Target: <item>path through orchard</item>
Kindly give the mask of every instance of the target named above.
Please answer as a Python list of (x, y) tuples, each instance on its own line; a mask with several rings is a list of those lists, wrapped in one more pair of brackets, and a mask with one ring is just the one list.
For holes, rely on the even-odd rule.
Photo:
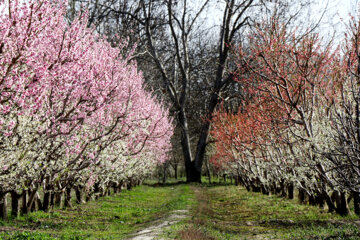
[(298, 204), (296, 200), (289, 200), (274, 196), (266, 196), (259, 193), (251, 193), (242, 188), (227, 184), (194, 184), (190, 185), (173, 183), (165, 185), (156, 184), (139, 186), (129, 191), (124, 191), (117, 195), (107, 197), (81, 205), (77, 205), (72, 209), (61, 210), (57, 209), (49, 213), (37, 212), (6, 222), (0, 222), (0, 239), (125, 239), (129, 240), (176, 239), (188, 240), (223, 239), (344, 239), (360, 239), (359, 228), (359, 223), (355, 216), (344, 218), (337, 215), (329, 214), (319, 208)]
[(166, 228), (168, 228), (184, 219), (188, 218), (189, 216), (189, 211), (185, 209), (183, 210), (176, 210), (172, 212), (171, 213), (171, 214), (163, 219), (157, 220), (151, 225), (135, 233), (133, 237), (129, 238), (129, 240), (148, 240), (159, 239), (163, 238), (161, 237), (164, 233)]

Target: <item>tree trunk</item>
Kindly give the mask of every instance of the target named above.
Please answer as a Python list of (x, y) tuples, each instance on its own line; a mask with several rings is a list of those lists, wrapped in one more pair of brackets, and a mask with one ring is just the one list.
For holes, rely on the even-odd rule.
[(293, 183), (289, 183), (288, 186), (288, 198), (290, 199), (294, 199), (294, 184)]
[(341, 193), (340, 191), (340, 206), (338, 208), (338, 213), (343, 216), (345, 216), (349, 215), (350, 212), (349, 207), (347, 203), (346, 194), (343, 190)]
[(71, 187), (66, 187), (65, 194), (64, 204), (64, 208), (72, 208), (71, 197)]
[(259, 183), (258, 179), (257, 179), (253, 181), (252, 184), (252, 191), (255, 192), (261, 192), (261, 186), (260, 188)]
[(86, 196), (85, 201), (88, 202), (92, 199), (92, 194), (90, 192), (86, 194)]
[[(36, 196), (37, 211), (38, 210), (39, 210), (43, 209), (43, 205), (39, 194), (37, 191)], [(36, 211), (36, 206), (34, 207), (35, 209), (33, 210), (31, 211)], [(49, 195), (49, 199), (50, 201), (50, 197)], [(49, 204), (49, 201), (48, 202)], [(34, 204), (35, 206), (35, 203)]]
[(287, 190), (286, 186), (285, 181), (283, 178), (280, 183), (281, 193), (281, 197), (285, 197), (283, 198), (287, 197)]
[(354, 209), (354, 211), (356, 215), (360, 216), (360, 193), (353, 192)]
[(113, 189), (114, 194), (117, 194), (118, 192), (118, 187), (119, 186), (115, 185), (114, 184)]
[(7, 193), (0, 192), (0, 219), (1, 219), (5, 221), (9, 220), (8, 219), (7, 204)]
[(81, 204), (82, 202), (82, 194), (81, 189), (78, 185), (75, 189), (76, 198), (76, 202), (77, 204)]
[(58, 191), (60, 192), (57, 192), (54, 194), (55, 196), (54, 206), (61, 208), (62, 207), (61, 205), (63, 196), (63, 192), (62, 191)]
[(132, 188), (132, 181), (131, 180), (129, 181), (128, 182), (126, 185), (127, 190), (131, 190)]
[(309, 205), (316, 206), (317, 203), (316, 200), (315, 196), (311, 194), (312, 195), (308, 195), (309, 203)]
[(16, 191), (12, 191), (11, 194), (11, 215), (16, 218), (17, 217), (19, 216), (20, 212), (20, 208), (19, 201), (22, 195), (17, 193)]
[(33, 191), (29, 191), (29, 196), (28, 200), (26, 204), (26, 209), (27, 207), (26, 213), (29, 213), (30, 211), (34, 211), (36, 210), (36, 206), (35, 201), (37, 197), (37, 189), (36, 187)]
[(51, 194), (50, 191), (45, 191), (44, 193), (42, 207), (41, 209), (45, 212), (48, 212), (49, 211), (50, 203)]
[(324, 209), (325, 205), (325, 194), (318, 194), (316, 197), (316, 201), (319, 206), (319, 208)]
[(41, 210), (45, 211), (43, 212), (48, 212), (50, 210), (50, 206), (51, 194), (52, 190), (53, 190), (51, 186), (47, 184), (45, 186), (44, 192), (44, 196)]
[(95, 199), (96, 201), (99, 197), (100, 193), (100, 188), (98, 183), (95, 183), (94, 186), (94, 191)]
[(175, 164), (174, 167), (174, 177), (177, 181), (178, 177), (178, 164)]
[(51, 197), (51, 193), (52, 193), (54, 188), (50, 183), (50, 178), (51, 177), (47, 176), (44, 181), (45, 182), (43, 192), (44, 190), (44, 193), (42, 205), (39, 209), (43, 210), (44, 212), (48, 212), (49, 210)]
[(210, 123), (212, 116), (212, 114), (217, 104), (218, 100), (217, 94), (216, 96), (212, 96), (209, 106), (209, 108), (207, 118), (201, 129), (201, 131), (197, 146), (197, 148), (195, 158), (192, 164), (191, 165), (191, 176), (188, 182), (197, 182), (201, 183), (202, 164), (203, 164), (206, 148), (208, 135), (210, 127)]
[(277, 189), (276, 182), (272, 182), (271, 186), (271, 190), (270, 191), (272, 195), (276, 195), (277, 193)]
[(208, 177), (209, 184), (211, 184), (211, 174), (209, 164), (209, 160), (207, 160), (206, 163), (206, 170)]
[(51, 193), (50, 202), (50, 209), (53, 209), (55, 204), (55, 192), (53, 192)]
[(22, 196), (22, 200), (21, 215), (23, 215), (28, 214), (27, 203), (27, 192), (29, 191), (25, 190), (24, 189)]
[(299, 192), (298, 197), (299, 201), (301, 204), (305, 203), (305, 195), (303, 190), (301, 189), (299, 189)]
[(185, 167), (187, 182), (194, 182), (192, 180), (195, 173), (194, 172), (194, 166), (192, 160), (191, 146), (189, 134), (187, 119), (186, 114), (184, 109), (180, 109), (180, 110), (178, 114), (178, 118), (181, 128), (181, 144), (185, 163)]
[(269, 195), (269, 193), (268, 188), (264, 185), (266, 184), (261, 184), (261, 192), (265, 195)]
[(165, 184), (166, 182), (166, 164), (163, 164), (163, 174), (162, 183)]

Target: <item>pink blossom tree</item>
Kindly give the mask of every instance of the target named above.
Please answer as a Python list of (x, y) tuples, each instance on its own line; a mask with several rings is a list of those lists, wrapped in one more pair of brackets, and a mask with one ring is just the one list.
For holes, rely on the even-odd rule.
[[(13, 214), (17, 214), (19, 197), (23, 197), (23, 212), (29, 211), (38, 195), (37, 190), (41, 187), (45, 193), (41, 208), (46, 211), (56, 190), (70, 189), (75, 186), (85, 187), (89, 183), (108, 178), (119, 173), (117, 169), (129, 171), (127, 163), (136, 161), (140, 168), (147, 165), (149, 170), (154, 165), (167, 159), (173, 127), (167, 113), (151, 94), (144, 90), (142, 76), (137, 70), (136, 63), (130, 61), (131, 52), (123, 57), (122, 50), (127, 43), (123, 42), (116, 48), (112, 48), (107, 41), (86, 27), (86, 16), (79, 17), (70, 24), (65, 21), (65, 4), (60, 1), (35, 0), (22, 3), (15, 1), (0, 2), (0, 109), (0, 202), (8, 192), (12, 193), (14, 204)], [(140, 180), (146, 171), (140, 172), (138, 177)], [(102, 172), (94, 175), (89, 171)], [(7, 216), (3, 211), (2, 218)], [(121, 180), (127, 180), (125, 175)], [(104, 180), (101, 184), (109, 183)]]

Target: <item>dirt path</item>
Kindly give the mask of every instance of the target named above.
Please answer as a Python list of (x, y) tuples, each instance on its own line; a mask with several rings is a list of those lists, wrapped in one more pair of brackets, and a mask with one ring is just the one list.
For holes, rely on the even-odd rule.
[(156, 221), (150, 226), (134, 234), (133, 237), (127, 239), (130, 240), (151, 240), (156, 239), (161, 240), (160, 235), (164, 232), (164, 228), (168, 227), (174, 224), (187, 217), (188, 217), (188, 210), (176, 210), (171, 213), (168, 217)]

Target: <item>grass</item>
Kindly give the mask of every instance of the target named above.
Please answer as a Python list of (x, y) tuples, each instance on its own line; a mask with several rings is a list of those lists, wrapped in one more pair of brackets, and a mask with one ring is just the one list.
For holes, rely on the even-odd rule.
[(31, 240), (44, 239), (124, 239), (128, 234), (143, 228), (153, 221), (165, 216), (170, 212), (174, 210), (187, 208), (192, 194), (188, 185), (173, 185), (161, 187), (155, 187), (143, 185), (135, 188), (130, 191), (125, 190), (118, 195), (102, 198), (97, 201), (92, 201), (82, 205), (75, 206), (73, 209), (59, 210), (49, 213), (38, 211), (25, 216), (14, 219), (9, 222), (0, 222), (0, 228), (6, 232), (0, 233), (0, 239), (27, 239)]
[(179, 223), (171, 227), (166, 234), (173, 239), (183, 239), (182, 234), (188, 229), (193, 233), (194, 237), (189, 239), (202, 239), (194, 236), (201, 234), (209, 239), (273, 239), (360, 239), (360, 233), (357, 221), (358, 217), (354, 216), (342, 217), (335, 214), (330, 214), (316, 207), (298, 204), (296, 200), (291, 200), (285, 199), (275, 196), (266, 196), (259, 193), (248, 192), (244, 189), (233, 186), (206, 185), (194, 185), (192, 187), (195, 193), (197, 200), (197, 204), (192, 210), (192, 220)]
[(165, 217), (175, 210), (190, 209), (190, 216), (164, 229), (161, 237), (165, 239), (200, 240), (279, 239), (360, 239), (359, 220), (357, 216), (342, 217), (336, 214), (329, 214), (324, 210), (311, 206), (298, 204), (296, 200), (290, 200), (274, 196), (266, 196), (259, 193), (253, 193), (225, 182), (214, 184), (179, 184), (173, 180), (164, 185), (153, 182), (135, 188), (130, 191), (123, 191), (118, 195), (104, 198), (81, 205), (77, 205), (72, 209), (63, 210), (59, 209), (49, 213), (37, 212), (6, 222), (0, 222), (0, 239), (35, 240), (61, 239), (66, 240), (99, 239), (124, 239), (132, 233), (154, 224), (154, 221)]

